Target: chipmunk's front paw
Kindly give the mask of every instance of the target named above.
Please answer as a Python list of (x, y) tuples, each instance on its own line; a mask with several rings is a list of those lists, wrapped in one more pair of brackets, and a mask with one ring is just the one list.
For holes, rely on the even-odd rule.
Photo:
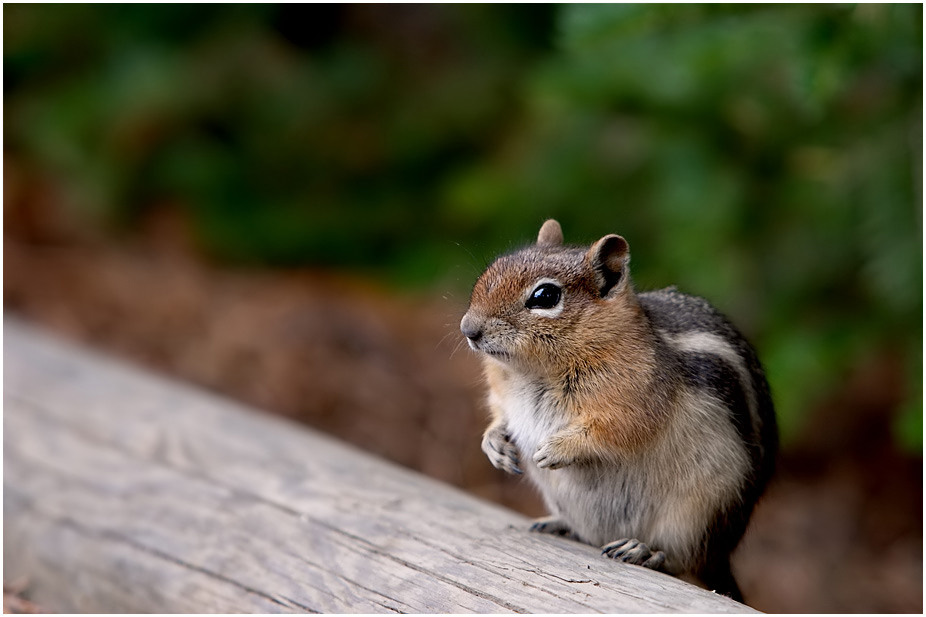
[(569, 465), (575, 462), (576, 457), (570, 453), (566, 445), (565, 440), (555, 437), (542, 445), (533, 456), (533, 460), (540, 469), (558, 469)]
[(602, 553), (610, 558), (617, 559), (626, 563), (643, 566), (655, 570), (662, 570), (666, 559), (665, 553), (661, 551), (653, 551), (645, 544), (635, 539), (621, 539), (610, 543), (602, 547)]
[(497, 427), (487, 431), (484, 436), (481, 446), (483, 451), (489, 459), (493, 466), (508, 473), (517, 474), (523, 473), (519, 466), (519, 453), (515, 444), (511, 442), (509, 437), (502, 427)]

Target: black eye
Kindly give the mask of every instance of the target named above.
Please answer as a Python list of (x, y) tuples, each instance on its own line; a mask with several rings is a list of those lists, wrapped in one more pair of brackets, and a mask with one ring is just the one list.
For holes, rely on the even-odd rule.
[(552, 283), (543, 283), (535, 288), (527, 300), (525, 306), (529, 309), (550, 309), (555, 307), (559, 302), (561, 298), (561, 291), (560, 287)]

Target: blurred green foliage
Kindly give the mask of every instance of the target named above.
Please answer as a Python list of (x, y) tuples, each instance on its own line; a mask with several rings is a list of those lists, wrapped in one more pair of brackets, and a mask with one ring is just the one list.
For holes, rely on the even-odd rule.
[(871, 359), (898, 357), (906, 371), (907, 396), (895, 424), (898, 441), (915, 450), (922, 448), (922, 5), (633, 5), (548, 6), (158, 5), (4, 5), (5, 151), (58, 177), (80, 216), (129, 231), (151, 210), (168, 204), (181, 211), (203, 250), (219, 259), (279, 265), (309, 263), (361, 268), (401, 284), (426, 284), (463, 293), (494, 254), (530, 240), (545, 217), (558, 217), (570, 241), (587, 242), (614, 231), (630, 241), (639, 289), (671, 285), (708, 297), (735, 320), (757, 344), (768, 370), (786, 438), (810, 407), (843, 388), (850, 372)]

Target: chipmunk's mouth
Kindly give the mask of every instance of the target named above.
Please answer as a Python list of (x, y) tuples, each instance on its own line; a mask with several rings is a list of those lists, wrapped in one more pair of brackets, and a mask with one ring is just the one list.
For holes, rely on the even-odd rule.
[(501, 360), (509, 360), (511, 357), (511, 352), (496, 348), (491, 345), (487, 345), (483, 342), (470, 339), (467, 342), (472, 350), (483, 353), (491, 357)]
[(508, 351), (494, 350), (485, 350), (484, 348), (483, 352), (492, 357), (501, 360), (507, 360), (511, 359), (511, 355)]

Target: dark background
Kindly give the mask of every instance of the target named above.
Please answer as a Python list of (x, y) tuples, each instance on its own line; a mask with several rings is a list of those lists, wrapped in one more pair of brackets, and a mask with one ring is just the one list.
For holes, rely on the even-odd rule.
[(922, 5), (570, 5), (402, 5), (4, 5), (4, 307), (50, 328), (315, 426), (415, 468), (534, 515), (543, 512), (529, 488), (501, 477), (478, 452), (484, 414), (477, 359), (461, 348), (457, 326), (474, 279), (495, 254), (531, 241), (544, 218), (558, 217), (569, 242), (588, 243), (611, 231), (629, 239), (638, 289), (674, 285), (707, 298), (731, 316), (757, 347), (770, 379), (784, 437), (781, 471), (734, 562), (748, 602), (766, 611), (922, 612)]

